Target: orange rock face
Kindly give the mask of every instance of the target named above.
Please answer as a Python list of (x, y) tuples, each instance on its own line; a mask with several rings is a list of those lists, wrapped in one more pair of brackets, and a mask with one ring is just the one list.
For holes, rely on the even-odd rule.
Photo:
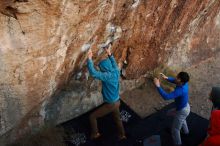
[[(66, 0), (20, 0), (10, 1), (0, 0), (0, 72), (0, 109), (1, 113), (0, 133), (2, 134), (15, 127), (19, 125), (24, 128), (42, 125), (47, 120), (53, 119), (54, 112), (59, 112), (62, 116), (54, 123), (59, 123), (72, 118), (85, 112), (101, 103), (98, 82), (87, 81), (88, 73), (85, 67), (86, 51), (89, 47), (95, 53), (94, 58), (95, 64), (105, 56), (99, 46), (107, 43), (110, 39), (113, 43), (112, 50), (118, 62), (122, 68), (124, 79), (136, 79), (162, 64), (168, 65), (174, 68), (184, 69), (209, 58), (220, 51), (220, 0), (168, 0), (164, 1), (158, 0), (150, 0), (146, 1), (140, 0), (105, 0), (101, 1), (97, 0), (70, 1)], [(59, 93), (71, 79), (71, 90), (60, 95)], [(97, 86), (97, 88), (92, 92), (90, 86)], [(77, 85), (81, 86), (74, 86), (74, 81)], [(122, 88), (125, 90), (127, 86)], [(82, 108), (78, 108), (80, 104)]]

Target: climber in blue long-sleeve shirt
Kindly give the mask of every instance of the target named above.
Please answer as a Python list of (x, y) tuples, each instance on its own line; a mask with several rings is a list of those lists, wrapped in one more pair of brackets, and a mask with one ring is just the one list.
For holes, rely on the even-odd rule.
[[(176, 86), (175, 90), (173, 92), (169, 93), (167, 93), (160, 87), (157, 88), (160, 94), (163, 98), (163, 99), (167, 100), (174, 99), (175, 101), (176, 106), (176, 110), (178, 111), (182, 109), (187, 106), (188, 102), (188, 83), (186, 83), (182, 85), (182, 84)], [(177, 79), (170, 77), (168, 77), (167, 80), (168, 81), (175, 84), (175, 80)]]
[(158, 78), (155, 78), (154, 81), (158, 91), (162, 97), (163, 99), (167, 100), (174, 99), (175, 101), (176, 108), (175, 111), (175, 115), (174, 120), (172, 126), (172, 135), (175, 146), (181, 146), (182, 144), (180, 133), (182, 127), (185, 134), (189, 134), (188, 125), (187, 127), (186, 119), (190, 112), (190, 107), (188, 103), (189, 98), (188, 93), (188, 85), (189, 77), (188, 73), (184, 72), (180, 72), (177, 76), (176, 78), (168, 77), (161, 73), (161, 74), (163, 78), (164, 79), (172, 83), (176, 84), (176, 87), (174, 91), (169, 93), (165, 92), (161, 86), (160, 87), (160, 82)]

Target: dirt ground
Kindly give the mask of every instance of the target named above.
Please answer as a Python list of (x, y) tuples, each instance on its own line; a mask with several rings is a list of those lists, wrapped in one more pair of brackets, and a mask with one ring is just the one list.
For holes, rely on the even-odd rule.
[[(191, 111), (207, 119), (209, 119), (211, 109), (212, 105), (208, 99), (210, 90), (211, 92), (211, 87), (214, 86), (220, 85), (220, 53), (219, 53), (215, 55), (215, 56), (197, 64), (186, 70), (190, 73), (190, 75), (191, 79), (189, 84), (190, 86), (190, 101)], [(143, 118), (155, 112), (171, 102), (173, 101), (165, 101), (161, 98), (152, 82), (153, 81), (148, 80), (145, 84), (138, 88), (131, 91), (125, 92), (122, 96), (122, 100), (128, 104), (137, 114)]]

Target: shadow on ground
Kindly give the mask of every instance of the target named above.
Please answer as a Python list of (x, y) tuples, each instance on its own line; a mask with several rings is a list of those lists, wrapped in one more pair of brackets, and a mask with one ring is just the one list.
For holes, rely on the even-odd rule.
[[(172, 122), (172, 117), (166, 116), (166, 111), (174, 107), (174, 104), (170, 104), (162, 109), (151, 115), (143, 119), (142, 119), (135, 113), (123, 102), (121, 105), (121, 117), (123, 121), (128, 138), (127, 140), (122, 141), (118, 141), (116, 133), (117, 133), (115, 125), (112, 119), (110, 114), (98, 120), (98, 123), (102, 137), (95, 141), (89, 140), (90, 129), (88, 116), (92, 111), (89, 112), (79, 117), (59, 125), (64, 128), (67, 135), (65, 139), (68, 146), (139, 146), (143, 145), (143, 140), (153, 135), (160, 135), (161, 143), (162, 146), (172, 146), (172, 140), (171, 136), (170, 129)], [(187, 146), (196, 146), (205, 138), (208, 125), (208, 120), (201, 117), (194, 113), (190, 113), (189, 118), (188, 116), (187, 121), (190, 131), (190, 136), (182, 136), (183, 143)]]

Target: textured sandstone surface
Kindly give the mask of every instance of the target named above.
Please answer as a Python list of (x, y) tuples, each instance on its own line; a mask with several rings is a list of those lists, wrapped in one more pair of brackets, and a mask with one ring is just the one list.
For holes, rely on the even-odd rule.
[(33, 131), (46, 123), (52, 123), (57, 124), (75, 117), (102, 103), (100, 92), (100, 83), (89, 78), (85, 65), (86, 55), (85, 51), (89, 46), (93, 50), (95, 54), (94, 58), (95, 64), (104, 57), (103, 50), (99, 46), (111, 39), (113, 42), (112, 50), (117, 60), (121, 67), (123, 75), (122, 88), (122, 92), (137, 87), (143, 83), (142, 75), (156, 68), (161, 64), (167, 65), (174, 69), (179, 70), (188, 68), (210, 58), (220, 51), (220, 0), (168, 0), (164, 1), (158, 0), (58, 0), (0, 0), (0, 30), (1, 34), (0, 39), (0, 133), (1, 135), (12, 129), (13, 139), (24, 133)]

